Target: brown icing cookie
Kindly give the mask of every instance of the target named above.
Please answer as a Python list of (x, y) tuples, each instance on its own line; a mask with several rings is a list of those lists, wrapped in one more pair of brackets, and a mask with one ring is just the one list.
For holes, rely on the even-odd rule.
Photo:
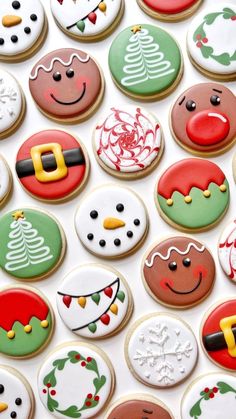
[(177, 100), (174, 105), (171, 112), (171, 118), (170, 122), (173, 135), (180, 146), (197, 155), (216, 155), (222, 153), (232, 146), (236, 138), (236, 120), (235, 116), (236, 98), (232, 92), (226, 87), (221, 84), (215, 83), (202, 83), (193, 86), (185, 91)]
[(122, 401), (114, 407), (107, 417), (107, 419), (148, 419), (152, 419), (156, 418), (161, 419), (171, 419), (172, 417), (170, 414), (162, 404), (155, 403), (144, 399), (143, 400), (133, 399), (129, 399), (131, 400)]
[(33, 68), (30, 76), (29, 85), (31, 93), (37, 105), (46, 116), (59, 122), (79, 122), (91, 116), (102, 100), (104, 89), (104, 83), (103, 76), (100, 69), (94, 59), (85, 52), (75, 49), (66, 48), (53, 51), (42, 58)]
[(213, 287), (215, 275), (215, 264), (212, 256), (203, 244), (191, 238), (182, 236), (171, 237), (157, 244), (151, 248), (145, 256), (142, 268), (142, 273), (145, 286), (153, 298), (165, 305), (177, 308), (187, 308), (197, 304), (207, 297)]

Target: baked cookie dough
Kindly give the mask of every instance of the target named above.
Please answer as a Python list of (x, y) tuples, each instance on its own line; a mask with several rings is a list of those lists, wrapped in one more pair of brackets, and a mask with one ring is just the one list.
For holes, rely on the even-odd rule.
[(201, 4), (202, 0), (146, 0), (137, 0), (138, 5), (140, 6), (143, 11), (155, 19), (172, 22), (180, 21), (189, 17), (196, 11)]
[(0, 154), (0, 207), (4, 205), (7, 200), (8, 199), (11, 192), (13, 183), (11, 171), (4, 157)]
[(236, 240), (236, 220), (233, 220), (226, 226), (221, 235), (218, 245), (218, 254), (220, 263), (222, 268), (225, 273), (230, 279), (231, 281), (236, 282), (236, 250), (235, 246)]

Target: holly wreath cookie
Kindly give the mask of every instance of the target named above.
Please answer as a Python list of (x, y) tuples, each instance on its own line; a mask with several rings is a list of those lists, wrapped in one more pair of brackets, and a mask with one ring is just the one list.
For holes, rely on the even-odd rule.
[(160, 303), (175, 308), (187, 308), (198, 304), (209, 295), (214, 284), (215, 274), (215, 265), (213, 257), (205, 245), (192, 238), (183, 236), (172, 236), (151, 246), (144, 256), (142, 266), (142, 275), (145, 287), (151, 296)]
[(93, 146), (96, 159), (102, 168), (108, 173), (116, 177), (123, 179), (134, 179), (148, 175), (151, 171), (155, 169), (162, 155), (164, 147), (164, 140), (162, 130), (160, 125), (154, 114), (152, 114), (143, 108), (135, 106), (129, 106), (112, 107), (106, 117), (101, 118), (96, 127), (93, 134)]
[(97, 256), (110, 259), (123, 257), (127, 256), (137, 250), (143, 242), (147, 234), (149, 223), (147, 211), (145, 206), (139, 196), (130, 189), (113, 184), (109, 184), (96, 188), (82, 200), (76, 212), (75, 219), (75, 228), (78, 236), (81, 242), (87, 250)]
[(1, 1), (0, 8), (0, 60), (5, 61), (19, 61), (27, 59), (39, 49), (45, 39), (47, 31), (47, 19), (42, 5), (40, 0), (6, 0)]
[(228, 277), (231, 281), (236, 282), (236, 220), (233, 220), (225, 227), (220, 237), (218, 245), (218, 254), (220, 263), (223, 270)]
[(0, 154), (0, 207), (4, 205), (4, 204), (7, 200), (8, 199), (12, 189), (12, 184), (13, 184), (11, 171), (4, 157)]
[(27, 281), (43, 279), (55, 271), (63, 259), (66, 247), (66, 241), (64, 233), (58, 221), (46, 212), (37, 209), (29, 208), (21, 208), (14, 211), (8, 212), (0, 218), (0, 245), (1, 249), (0, 256), (0, 267), (7, 273), (17, 279)]
[(46, 297), (37, 290), (33, 288), (24, 286), (13, 286), (0, 290), (0, 353), (13, 358), (28, 358), (36, 355), (44, 349), (50, 341), (54, 327), (54, 316), (53, 311)]
[(113, 31), (120, 21), (124, 11), (124, 0), (51, 0), (51, 7), (52, 13), (60, 29), (68, 35), (77, 40), (82, 41), (97, 41), (106, 37)]
[(86, 150), (83, 144), (74, 136), (67, 132), (56, 129), (51, 129), (34, 134), (21, 145), (16, 158), (16, 172), (23, 188), (37, 199), (55, 202), (62, 201), (73, 197), (81, 191), (85, 185), (88, 178), (89, 170), (89, 158)]
[(80, 342), (73, 342), (57, 347), (48, 357), (41, 366), (38, 377), (38, 389), (40, 398), (47, 411), (58, 418), (79, 418), (83, 419), (98, 418), (100, 413), (105, 407), (112, 396), (115, 384), (115, 377), (112, 365), (105, 353), (94, 345)]
[(183, 61), (181, 52), (179, 46), (171, 35), (160, 27), (147, 24), (135, 24), (137, 25), (128, 27), (118, 34), (112, 43), (109, 53), (109, 64), (110, 70), (113, 80), (118, 88), (125, 94), (133, 99), (144, 100), (158, 100), (170, 94), (177, 86), (181, 79), (183, 71)]
[(215, 2), (210, 8), (206, 9), (199, 13), (191, 23), (187, 38), (187, 46), (190, 59), (193, 65), (206, 76), (224, 81), (236, 80), (236, 50), (234, 41), (236, 36), (236, 9), (234, 3), (221, 2)]
[(137, 0), (138, 5), (140, 6), (143, 11), (152, 17), (160, 20), (173, 22), (181, 20), (190, 17), (198, 8), (202, 2), (202, 0), (143, 0)]
[(29, 86), (31, 94), (36, 104), (42, 113), (49, 118), (57, 122), (66, 123), (76, 123), (81, 122), (90, 117), (96, 111), (102, 100), (104, 92), (104, 80), (102, 72), (95, 60), (88, 54), (80, 50), (69, 48), (65, 48), (50, 52), (38, 61), (31, 71)]
[(202, 156), (211, 156), (220, 154), (226, 151), (235, 143), (236, 137), (236, 122), (234, 112), (236, 105), (236, 97), (228, 88), (221, 84), (215, 83), (202, 83), (193, 86), (186, 90), (176, 101), (172, 109), (170, 119), (170, 125), (173, 136), (179, 145), (191, 153)]
[(161, 176), (158, 181), (155, 191), (155, 201), (159, 212), (163, 219), (172, 226), (183, 231), (190, 231), (194, 232), (209, 229), (216, 225), (223, 217), (228, 209), (230, 197), (229, 185), (224, 173), (216, 164), (208, 160), (193, 158), (188, 158), (177, 162), (171, 165)]

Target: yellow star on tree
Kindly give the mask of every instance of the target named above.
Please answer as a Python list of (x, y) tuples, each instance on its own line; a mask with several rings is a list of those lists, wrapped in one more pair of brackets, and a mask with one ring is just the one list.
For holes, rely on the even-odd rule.
[(12, 215), (12, 217), (16, 220), (18, 220), (20, 218), (24, 218), (24, 212), (22, 210), (19, 210), (15, 211)]
[(138, 32), (140, 32), (142, 28), (141, 25), (136, 25), (132, 27), (131, 31), (135, 34)]

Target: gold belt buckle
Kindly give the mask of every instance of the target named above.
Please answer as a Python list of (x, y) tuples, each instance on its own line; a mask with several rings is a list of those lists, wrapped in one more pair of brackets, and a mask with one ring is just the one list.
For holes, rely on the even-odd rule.
[(220, 327), (224, 335), (225, 340), (228, 347), (228, 351), (229, 353), (232, 357), (236, 357), (236, 343), (234, 335), (232, 330), (232, 326), (235, 325), (236, 325), (236, 315), (233, 316), (224, 318), (220, 321)]
[[(55, 181), (59, 180), (67, 176), (68, 171), (67, 167), (66, 167), (61, 145), (57, 143), (47, 143), (49, 144), (44, 144), (32, 147), (30, 152), (35, 172), (35, 176), (38, 181), (44, 183)], [(50, 172), (45, 171), (43, 167), (41, 155), (48, 152), (53, 152), (57, 165), (57, 169)]]

